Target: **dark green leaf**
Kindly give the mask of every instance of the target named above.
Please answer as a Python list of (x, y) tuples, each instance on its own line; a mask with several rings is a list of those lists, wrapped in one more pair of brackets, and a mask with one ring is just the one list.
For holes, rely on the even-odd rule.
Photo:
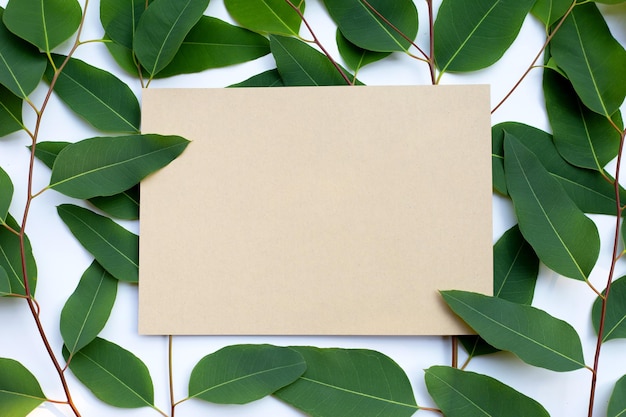
[(136, 28), (140, 18), (146, 8), (147, 0), (100, 0), (100, 19), (106, 34), (116, 43), (129, 49), (133, 49), (133, 39)]
[[(0, 23), (0, 83), (10, 90), (16, 96), (22, 98), (26, 98), (36, 87), (42, 79), (46, 66), (46, 58), (33, 46), (28, 44), (11, 33), (1, 21)], [(2, 19), (5, 10), (0, 7), (0, 19)], [(13, 2), (19, 2), (19, 0), (13, 0)]]
[(622, 104), (626, 95), (626, 79), (623, 72), (626, 67), (626, 51), (612, 35), (602, 15), (594, 3), (590, 2), (575, 7), (573, 11), (567, 18), (552, 39), (550, 51), (559, 67), (566, 73), (574, 88), (584, 104), (592, 110), (607, 117), (612, 116)]
[(505, 167), (508, 191), (512, 198), (522, 234), (538, 255), (539, 259), (550, 268), (561, 275), (586, 281), (597, 260), (600, 246), (599, 234), (595, 225), (572, 201), (559, 183), (543, 166), (537, 157), (514, 136), (505, 132)]
[(9, 0), (3, 20), (8, 29), (21, 38), (26, 40), (44, 51), (49, 52), (71, 36), (78, 29), (82, 15), (82, 10), (77, 0)]
[(405, 51), (411, 47), (411, 42), (401, 35), (398, 30), (409, 39), (415, 39), (418, 31), (418, 13), (413, 0), (370, 0), (366, 2), (362, 0), (323, 0), (331, 16), (338, 25), (340, 31), (348, 40), (357, 46), (366, 50), (382, 52)]
[(4, 136), (22, 129), (23, 124), (22, 121), (22, 100), (2, 85), (0, 85), (0, 137)]
[(447, 417), (484, 417), (488, 416), (509, 417), (549, 417), (548, 413), (543, 406), (531, 398), (526, 396), (495, 379), (484, 375), (443, 366), (433, 366), (425, 371), (425, 380), (428, 391), (443, 414)]
[[(55, 93), (75, 112), (96, 128), (104, 131), (115, 132), (139, 132), (140, 118), (140, 108), (137, 98), (128, 86), (112, 74), (97, 68), (77, 59), (71, 58), (58, 78), (54, 88)], [(66, 57), (55, 55), (53, 59), (58, 67)], [(49, 82), (53, 76), (53, 69), (49, 65), (46, 75)]]
[[(10, 294), (26, 295), (25, 291), (20, 251), (19, 237), (0, 225), (0, 268), (4, 269), (7, 274), (10, 285)], [(31, 295), (35, 294), (37, 279), (37, 268), (30, 242), (26, 236), (25, 243), (26, 259), (29, 287)], [(6, 224), (15, 231), (19, 231), (20, 227), (13, 217), (9, 214), (6, 219)]]
[[(41, 161), (51, 170), (60, 151), (70, 144), (70, 142), (41, 142), (36, 145), (35, 156)], [(28, 148), (31, 149), (30, 145)]]
[(338, 416), (345, 417), (407, 417), (413, 415), (418, 409), (410, 383), (404, 371), (388, 357), (378, 352), (366, 350), (340, 349), (321, 349), (313, 347), (293, 347), (306, 359), (307, 371), (294, 383), (278, 391), (274, 395), (312, 417)]
[[(132, 353), (113, 343), (101, 338), (97, 338), (75, 354), (69, 365), (71, 370), (77, 378), (101, 400), (106, 403), (117, 407), (128, 408), (153, 407), (154, 395), (153, 385), (148, 369), (144, 363)], [(69, 353), (65, 347), (63, 353), (67, 361)]]
[(0, 225), (5, 223), (9, 210), (10, 205), (12, 200), (14, 189), (11, 179), (7, 173), (0, 167)]
[(356, 72), (362, 67), (366, 65), (377, 61), (389, 56), (390, 53), (386, 52), (375, 52), (363, 49), (357, 46), (345, 38), (338, 29), (336, 33), (336, 38), (338, 49), (342, 57), (348, 66), (350, 68)]
[(189, 396), (211, 402), (223, 404), (244, 404), (264, 397), (293, 382), (302, 375), (306, 368), (303, 357), (293, 349), (268, 345), (235, 345), (225, 347), (212, 354), (205, 356), (194, 368), (191, 374), (189, 385)]
[(37, 380), (33, 374), (21, 364), (15, 360), (4, 358), (0, 358), (0, 415), (7, 417), (26, 417), (33, 410), (46, 400), (46, 399)]
[(564, 16), (574, 0), (537, 0), (532, 9), (532, 14), (538, 18), (546, 27), (550, 27)]
[(530, 304), (532, 300), (533, 296), (539, 268), (539, 260), (532, 248), (524, 239), (520, 231), (518, 226), (514, 226), (503, 234), (503, 235), (494, 246), (494, 296), (513, 302), (524, 304)]
[(0, 267), (0, 296), (6, 296), (11, 294), (11, 283), (9, 279), (9, 277), (5, 269), (1, 266)]
[(142, 179), (151, 173), (165, 166), (182, 153), (189, 143), (186, 139), (176, 136), (164, 136), (149, 134), (114, 137), (98, 137), (84, 140), (67, 146), (59, 154), (53, 166), (50, 187), (71, 197), (86, 199), (97, 196), (107, 196), (120, 193), (139, 183)]
[(256, 75), (251, 77), (248, 79), (236, 84), (231, 85), (228, 87), (280, 87), (284, 86), (281, 76), (277, 69), (272, 69)]
[(217, 68), (250, 61), (270, 53), (269, 44), (267, 38), (249, 30), (231, 25), (213, 17), (203, 16), (188, 34), (171, 62), (158, 74), (157, 78), (189, 73), (194, 73), (213, 68)]
[[(296, 11), (284, 0), (224, 0), (227, 10), (236, 22), (245, 27), (256, 32), (298, 36), (302, 20)], [(292, 3), (298, 7), (301, 12), (304, 12), (305, 6), (305, 0), (292, 0)]]
[(578, 335), (572, 326), (567, 323), (531, 306), (519, 304), (498, 298), (464, 291), (442, 291), (442, 296), (451, 309), (491, 345), (499, 349), (510, 351), (529, 364), (560, 372), (579, 369), (585, 366), (581, 343)]
[(491, 65), (500, 59), (518, 35), (524, 20), (536, 0), (443, 0), (438, 12), (434, 27), (435, 56), (437, 64), (442, 72), (465, 71), (472, 71), (484, 68)]
[(467, 352), (469, 357), (473, 357), (485, 355), (495, 353), (500, 351), (500, 350), (490, 345), (483, 339), (479, 336), (475, 335), (469, 335), (465, 336), (458, 336), (459, 341)]
[(612, 393), (608, 406), (607, 417), (618, 417), (626, 415), (626, 376), (622, 376), (617, 382)]
[(139, 186), (137, 185), (119, 194), (105, 197), (94, 197), (88, 200), (91, 204), (113, 217), (126, 220), (137, 220), (139, 217)]
[[(605, 320), (602, 339), (603, 342), (613, 339), (626, 338), (626, 276), (623, 276), (612, 283), (607, 302)], [(593, 304), (592, 313), (592, 320), (594, 328), (598, 334), (602, 305), (602, 301), (599, 296)], [(606, 290), (601, 294), (605, 295)]]
[(138, 236), (130, 232), (108, 218), (97, 214), (80, 207), (68, 204), (58, 206), (57, 210), (59, 215), (75, 237), (112, 276), (121, 281), (138, 282)]
[[(104, 45), (106, 45), (107, 49), (118, 65), (125, 71), (132, 76), (137, 77), (139, 69), (138, 64), (134, 56), (133, 50), (113, 42), (108, 42)], [(149, 74), (144, 70), (142, 68), (142, 76), (148, 79)], [(106, 35), (103, 39), (107, 39)]]
[(153, 76), (166, 67), (173, 59), (186, 36), (192, 28), (199, 20), (208, 6), (209, 0), (154, 0), (144, 12), (138, 22), (133, 45), (135, 55), (144, 68)]
[(61, 313), (60, 328), (64, 343), (71, 356), (95, 339), (106, 323), (111, 312), (117, 293), (117, 281), (101, 267), (95, 260), (82, 276), (77, 287), (65, 304)]

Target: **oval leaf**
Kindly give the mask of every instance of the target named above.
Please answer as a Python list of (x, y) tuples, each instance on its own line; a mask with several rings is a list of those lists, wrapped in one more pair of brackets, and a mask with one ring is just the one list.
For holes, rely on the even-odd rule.
[(13, 197), (14, 187), (10, 177), (0, 166), (0, 225), (5, 223), (9, 210), (10, 205)]
[(442, 72), (467, 71), (472, 71), (484, 68), (491, 65), (500, 59), (516, 38), (527, 15), (536, 0), (473, 0), (469, 1), (443, 0), (438, 12), (434, 27), (434, 48), (437, 65)]
[(289, 348), (279, 347), (268, 345), (236, 345), (225, 347), (212, 354), (205, 356), (194, 368), (191, 374), (189, 385), (189, 397), (196, 398), (215, 403), (226, 404), (244, 404), (264, 397), (293, 382), (302, 375), (306, 368), (303, 357), (297, 352)]
[(390, 55), (388, 52), (375, 52), (363, 49), (357, 46), (345, 38), (339, 30), (336, 31), (336, 39), (339, 52), (349, 68), (350, 68), (356, 72), (362, 67), (366, 65), (382, 59)]
[[(224, 3), (229, 13), (237, 23), (247, 28), (256, 32), (298, 36), (299, 31), (302, 21), (297, 12), (284, 0), (225, 0)], [(298, 7), (301, 12), (304, 12), (305, 6), (305, 0), (292, 1)]]
[(275, 396), (309, 415), (313, 417), (338, 416), (347, 417), (407, 417), (413, 415), (418, 409), (410, 383), (405, 373), (396, 363), (386, 356), (378, 352), (366, 350), (340, 349), (322, 349), (311, 347), (292, 347), (304, 357), (308, 369), (296, 382), (276, 392)]
[(508, 191), (512, 198), (521, 231), (525, 238), (531, 245), (543, 263), (561, 275), (586, 281), (598, 257), (600, 245), (599, 235), (595, 225), (571, 200), (558, 182), (549, 173), (534, 154), (513, 135), (505, 133), (505, 168)]
[(413, 0), (370, 0), (366, 2), (361, 0), (324, 0), (324, 3), (330, 14), (347, 40), (359, 47), (367, 50), (381, 52), (406, 51), (411, 47), (411, 42), (397, 32), (399, 31), (410, 39), (415, 39), (418, 31), (418, 13)]
[(550, 42), (550, 51), (558, 66), (566, 73), (574, 88), (584, 104), (592, 110), (607, 117), (611, 117), (622, 104), (626, 95), (626, 79), (623, 75), (626, 67), (626, 51), (612, 35), (602, 15), (594, 2), (577, 5)]
[(137, 25), (141, 17), (147, 6), (152, 0), (100, 0), (100, 20), (105, 31), (109, 38), (116, 43), (129, 49), (133, 49), (133, 40)]
[[(0, 225), (0, 267), (7, 273), (10, 286), (10, 294), (26, 295), (25, 291), (20, 250), (20, 246), (19, 237)], [(31, 295), (35, 294), (37, 279), (37, 266), (32, 251), (31, 245), (27, 236), (25, 242), (26, 259), (29, 287)], [(6, 220), (6, 224), (14, 230), (19, 231), (20, 227), (12, 216), (8, 214)]]
[(428, 391), (439, 408), (446, 417), (476, 417), (495, 416), (518, 417), (549, 417), (548, 413), (543, 406), (531, 398), (526, 396), (495, 379), (484, 375), (443, 366), (433, 366), (425, 371), (425, 380)]
[(531, 306), (514, 303), (502, 299), (464, 291), (443, 291), (441, 293), (448, 306), (482, 337), (490, 344), (498, 349), (510, 351), (529, 364), (559, 372), (575, 370), (585, 366), (581, 343), (578, 335), (572, 326), (567, 323)]
[(47, 399), (44, 395), (38, 382), (32, 373), (21, 364), (15, 360), (4, 358), (0, 358), (0, 415), (10, 417), (26, 417), (33, 410)]
[(0, 85), (0, 137), (4, 136), (22, 129), (23, 124), (22, 121), (22, 100), (7, 89), (2, 85)]
[(170, 63), (178, 51), (184, 39), (188, 33), (201, 17), (208, 6), (209, 0), (154, 0), (144, 12), (139, 20), (135, 34), (133, 46), (137, 58), (144, 68), (153, 76), (159, 72)]
[(536, 255), (531, 246), (526, 242), (521, 233), (518, 226), (514, 226), (503, 234), (503, 235), (494, 246), (494, 296), (513, 302), (523, 304), (530, 304), (532, 300), (533, 296), (539, 268), (539, 260)]
[(59, 154), (53, 166), (50, 187), (71, 197), (86, 199), (97, 196), (107, 196), (120, 193), (139, 183), (142, 179), (151, 173), (165, 166), (182, 153), (190, 141), (178, 136), (164, 136), (148, 134), (116, 137), (98, 137), (84, 140), (65, 147)]
[[(128, 408), (153, 407), (154, 395), (153, 385), (148, 369), (144, 363), (132, 353), (113, 343), (101, 338), (97, 338), (75, 354), (68, 366), (76, 377), (101, 400), (106, 403), (117, 407)], [(65, 348), (63, 352), (67, 361), (69, 353)]]
[(115, 218), (127, 220), (137, 220), (139, 217), (139, 186), (137, 185), (119, 194), (103, 197), (94, 197), (88, 200), (92, 204), (99, 209), (111, 216)]
[(500, 350), (488, 344), (484, 339), (479, 336), (475, 335), (468, 335), (464, 336), (457, 336), (459, 341), (468, 354), (469, 358), (495, 353), (500, 351)]
[[(602, 338), (603, 342), (613, 339), (622, 338), (626, 338), (626, 276), (623, 276), (612, 283), (607, 302), (605, 322)], [(592, 320), (594, 328), (598, 333), (602, 306), (602, 301), (599, 296), (593, 304), (592, 313)], [(607, 292), (604, 290), (603, 295)]]
[(277, 69), (272, 69), (256, 75), (251, 77), (250, 78), (239, 83), (234, 84), (229, 86), (234, 88), (239, 87), (280, 87), (284, 86), (281, 76)]
[(58, 214), (84, 248), (91, 253), (99, 264), (118, 280), (136, 283), (138, 280), (138, 249), (139, 241), (138, 236), (120, 226), (109, 218), (99, 215), (81, 207), (68, 204), (57, 206)]
[(61, 313), (60, 324), (60, 329), (63, 340), (71, 356), (95, 339), (106, 323), (111, 312), (117, 293), (117, 281), (101, 267), (95, 260), (82, 276), (77, 287), (65, 304)]
[(626, 415), (626, 376), (622, 376), (617, 382), (612, 393), (608, 406), (607, 417), (618, 417)]
[(571, 5), (573, 0), (537, 0), (532, 9), (532, 14), (538, 18), (547, 28), (551, 26), (563, 17)]

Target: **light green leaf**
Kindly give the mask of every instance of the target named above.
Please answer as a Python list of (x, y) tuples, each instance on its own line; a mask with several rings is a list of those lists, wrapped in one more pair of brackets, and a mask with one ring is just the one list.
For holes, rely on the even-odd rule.
[(182, 153), (190, 141), (178, 136), (164, 136), (150, 134), (113, 137), (98, 137), (84, 140), (67, 146), (59, 154), (53, 166), (50, 187), (71, 197), (86, 199), (97, 196), (107, 196), (120, 193), (139, 183), (142, 179), (151, 173), (165, 166)]
[(550, 42), (550, 51), (559, 67), (566, 73), (576, 92), (586, 106), (595, 112), (610, 117), (616, 112), (623, 102), (626, 95), (626, 79), (623, 75), (626, 67), (626, 51), (612, 35), (602, 15), (594, 2), (577, 5)]
[[(139, 132), (140, 120), (140, 108), (137, 98), (128, 86), (112, 74), (77, 59), (71, 58), (59, 76), (54, 87), (55, 93), (76, 113), (97, 129), (110, 132)], [(67, 57), (56, 55), (53, 58), (58, 67)], [(55, 72), (50, 65), (46, 73), (46, 77), (50, 82)]]
[(11, 294), (11, 283), (9, 279), (9, 277), (5, 269), (1, 266), (0, 267), (0, 296), (6, 296)]
[[(144, 363), (132, 353), (113, 343), (97, 337), (88, 345), (76, 353), (69, 365), (70, 369), (78, 379), (102, 401), (115, 407), (128, 408), (153, 407), (154, 391), (152, 381), (148, 369)], [(69, 357), (69, 352), (64, 347), (63, 354), (67, 361)]]
[(62, 310), (60, 320), (60, 330), (65, 345), (71, 356), (95, 339), (106, 323), (111, 312), (117, 293), (117, 281), (98, 264), (95, 260), (82, 276), (77, 287), (65, 304)]
[[(602, 341), (605, 342), (612, 339), (626, 338), (626, 276), (623, 276), (612, 283), (607, 302), (606, 313)], [(597, 334), (598, 333), (601, 314), (602, 302), (599, 296), (593, 304), (592, 313), (592, 322)], [(605, 295), (606, 290), (601, 294)]]
[(514, 136), (505, 132), (505, 168), (508, 191), (512, 198), (522, 234), (538, 255), (539, 259), (550, 268), (561, 275), (586, 281), (597, 260), (600, 246), (599, 234), (595, 225), (572, 201), (561, 186), (543, 166), (537, 157)]
[(22, 129), (23, 124), (22, 121), (22, 100), (2, 85), (0, 85), (0, 137), (4, 136)]
[(188, 34), (171, 62), (158, 74), (157, 78), (189, 73), (201, 72), (207, 69), (223, 67), (250, 61), (270, 53), (269, 43), (267, 38), (249, 30), (232, 25), (213, 17), (203, 16)]
[(139, 186), (137, 185), (119, 194), (103, 197), (94, 197), (88, 200), (92, 204), (99, 209), (113, 217), (126, 220), (137, 220), (139, 217)]
[[(0, 82), (4, 86), (19, 98), (26, 98), (36, 87), (42, 79), (46, 66), (46, 57), (35, 48), (14, 35), (6, 28), (4, 24), (0, 20)], [(4, 9), (0, 8), (0, 19), (1, 20), (4, 14)]]
[(145, 69), (153, 76), (166, 67), (173, 59), (187, 34), (199, 20), (207, 8), (209, 0), (154, 0), (145, 11), (139, 20), (135, 34), (133, 46), (136, 57)]
[(228, 86), (229, 87), (280, 87), (284, 86), (281, 76), (277, 69), (272, 69), (256, 75), (249, 78), (239, 83)]
[(626, 413), (626, 376), (622, 376), (617, 382), (612, 393), (609, 401), (607, 413), (607, 417), (623, 417)]
[(532, 300), (533, 296), (539, 268), (539, 260), (532, 248), (524, 239), (520, 231), (518, 226), (514, 226), (503, 234), (503, 235), (494, 246), (494, 296), (513, 302), (523, 304), (530, 304)]
[[(297, 12), (284, 0), (225, 0), (224, 3), (228, 11), (235, 21), (244, 27), (253, 31), (263, 33), (268, 33), (291, 36), (298, 36), (299, 31), (302, 21)], [(303, 14), (305, 7), (305, 0), (292, 0), (292, 2)]]
[(312, 417), (338, 416), (345, 417), (410, 417), (418, 410), (411, 385), (405, 373), (396, 363), (386, 356), (378, 352), (367, 350), (345, 349), (323, 349), (312, 347), (292, 347), (304, 357), (308, 369), (297, 381), (276, 392), (275, 396)]
[(109, 38), (116, 43), (129, 49), (133, 49), (133, 39), (137, 25), (141, 16), (146, 9), (147, 4), (153, 1), (139, 0), (100, 0), (100, 20), (105, 31)]
[(293, 349), (268, 345), (236, 345), (228, 346), (202, 358), (192, 371), (189, 384), (189, 397), (221, 404), (245, 404), (264, 397), (293, 382), (302, 375), (306, 368), (303, 357)]
[(349, 68), (350, 68), (356, 72), (364, 66), (382, 59), (390, 55), (388, 52), (375, 52), (363, 49), (357, 46), (345, 38), (341, 32), (337, 29), (336, 36), (336, 40), (339, 52)]
[(561, 19), (565, 14), (574, 0), (537, 0), (532, 9), (532, 14), (536, 17), (548, 28)]
[(443, 414), (447, 417), (535, 417), (549, 417), (548, 413), (543, 406), (533, 399), (524, 395), (510, 387), (493, 378), (483, 375), (443, 366), (433, 366), (425, 371), (425, 380), (428, 391)]
[(436, 62), (442, 73), (458, 71), (472, 71), (488, 67), (500, 59), (516, 38), (527, 15), (536, 0), (443, 0), (438, 12), (434, 27), (434, 42)]
[(0, 166), (0, 224), (4, 224), (6, 220), (9, 210), (10, 205), (13, 197), (14, 187), (10, 177)]
[[(10, 285), (10, 294), (26, 295), (25, 291), (20, 249), (19, 237), (0, 225), (0, 268), (4, 269), (7, 274)], [(29, 286), (31, 295), (35, 294), (37, 279), (37, 267), (29, 239), (25, 237), (25, 246), (26, 262)], [(9, 213), (6, 219), (6, 224), (14, 230), (19, 232), (20, 226)]]
[(491, 345), (499, 349), (512, 352), (528, 364), (560, 372), (579, 369), (585, 366), (581, 343), (578, 335), (572, 326), (567, 323), (531, 306), (519, 304), (502, 299), (469, 292), (452, 290), (440, 292), (450, 308)]
[(134, 283), (138, 281), (138, 236), (130, 232), (108, 218), (97, 214), (80, 207), (68, 204), (57, 206), (58, 214), (76, 238), (94, 257), (112, 276), (119, 280)]
[(33, 374), (21, 364), (15, 360), (4, 358), (0, 358), (0, 415), (7, 417), (26, 417), (33, 410), (46, 400), (46, 398), (37, 380)]
[(363, 49), (380, 52), (407, 51), (411, 46), (411, 42), (401, 35), (398, 30), (408, 38), (414, 40), (418, 31), (418, 13), (413, 0), (369, 0), (367, 3), (361, 0), (323, 0), (331, 16), (338, 25), (340, 31), (350, 42)]

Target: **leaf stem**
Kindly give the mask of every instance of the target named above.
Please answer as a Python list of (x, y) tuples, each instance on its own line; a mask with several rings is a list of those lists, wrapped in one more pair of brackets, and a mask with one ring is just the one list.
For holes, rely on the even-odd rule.
[(427, 407), (419, 407), (420, 410), (429, 411), (439, 413), (443, 415), (443, 412), (440, 410), (435, 408)]
[(168, 358), (169, 388), (171, 411), (170, 417), (175, 417), (175, 409), (176, 405), (174, 397), (173, 371), (173, 336), (168, 334)]
[(451, 351), (452, 349), (451, 366), (454, 368), (458, 368), (458, 340), (457, 336), (451, 336)]

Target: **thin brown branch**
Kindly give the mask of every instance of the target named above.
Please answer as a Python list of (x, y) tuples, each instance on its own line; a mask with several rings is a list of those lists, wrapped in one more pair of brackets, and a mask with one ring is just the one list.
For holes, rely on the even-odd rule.
[(459, 341), (457, 336), (451, 336), (451, 352), (452, 350), (451, 359), (451, 366), (454, 368), (458, 368), (458, 345)]
[(170, 417), (175, 417), (175, 410), (176, 404), (174, 396), (173, 370), (173, 336), (169, 334), (168, 339), (168, 362), (169, 384), (169, 391), (170, 397), (171, 413)]
[(429, 20), (429, 40), (430, 56), (428, 59), (431, 78), (431, 83), (435, 86), (438, 82), (436, 71), (435, 59), (434, 44), (434, 13), (433, 9), (432, 0), (426, 0), (428, 8)]

